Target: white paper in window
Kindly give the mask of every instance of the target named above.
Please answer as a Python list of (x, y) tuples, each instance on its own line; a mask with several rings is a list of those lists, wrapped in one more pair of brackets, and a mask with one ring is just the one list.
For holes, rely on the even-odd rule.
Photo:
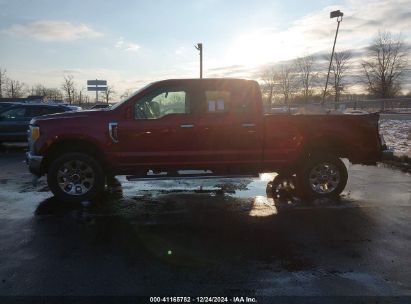
[(225, 110), (225, 106), (224, 101), (223, 99), (219, 99), (218, 101), (217, 99), (217, 111), (223, 111)]
[(216, 110), (216, 102), (213, 100), (209, 100), (208, 103), (208, 111), (211, 112), (215, 112)]

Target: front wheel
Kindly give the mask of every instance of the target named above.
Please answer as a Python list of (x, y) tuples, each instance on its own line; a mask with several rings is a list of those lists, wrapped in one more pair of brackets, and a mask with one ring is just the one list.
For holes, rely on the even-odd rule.
[(67, 202), (80, 202), (92, 199), (104, 190), (105, 179), (102, 167), (93, 157), (83, 153), (74, 152), (70, 153), (66, 153), (54, 159), (50, 164), (47, 176), (47, 180), (49, 188), (58, 199)]
[(312, 155), (301, 167), (297, 175), (297, 187), (303, 196), (311, 198), (323, 198), (327, 197), (330, 198), (337, 197), (344, 189), (346, 185), (348, 177), (348, 173), (345, 165), (338, 157), (327, 154), (321, 154), (317, 155)]

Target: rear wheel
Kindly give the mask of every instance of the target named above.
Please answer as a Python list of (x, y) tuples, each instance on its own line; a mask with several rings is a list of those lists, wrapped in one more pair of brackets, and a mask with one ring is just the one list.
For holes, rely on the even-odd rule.
[(83, 153), (74, 152), (64, 154), (54, 159), (50, 164), (47, 176), (47, 181), (50, 189), (57, 198), (66, 202), (79, 202), (92, 199), (104, 190), (105, 179), (103, 170), (99, 163), (92, 157)]
[(307, 162), (302, 165), (297, 175), (297, 187), (301, 194), (306, 197), (313, 198), (336, 197), (343, 191), (346, 185), (348, 177), (348, 172), (343, 162), (338, 157), (327, 154), (317, 154), (310, 157)]

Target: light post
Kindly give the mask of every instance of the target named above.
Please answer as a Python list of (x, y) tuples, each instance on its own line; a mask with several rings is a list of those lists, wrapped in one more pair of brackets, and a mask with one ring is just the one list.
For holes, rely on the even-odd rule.
[(322, 104), (323, 105), (325, 101), (325, 97), (326, 95), (329, 78), (330, 72), (331, 67), (334, 54), (335, 47), (339, 29), (340, 23), (342, 20), (343, 16), (343, 12), (339, 11), (341, 10), (338, 10), (330, 12), (330, 18), (337, 18), (337, 27), (334, 42), (331, 55), (330, 62), (328, 70), (327, 78), (323, 95)]
[(198, 43), (195, 47), (198, 51), (199, 49), (200, 61), (200, 80), (202, 77), (203, 61), (203, 45), (202, 43)]

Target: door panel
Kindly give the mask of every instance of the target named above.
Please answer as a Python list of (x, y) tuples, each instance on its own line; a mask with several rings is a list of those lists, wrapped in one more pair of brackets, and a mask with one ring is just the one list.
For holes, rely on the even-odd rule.
[(195, 153), (196, 139), (196, 122), (194, 118), (188, 114), (171, 114), (160, 119), (152, 120), (141, 120), (121, 122), (118, 126), (119, 142), (117, 146), (117, 155), (123, 166), (165, 164), (182, 164), (191, 162)]
[(241, 87), (223, 87), (219, 88), (211, 87), (204, 87), (205, 104), (202, 108), (202, 111), (197, 124), (197, 132), (198, 136), (201, 140), (198, 147), (201, 152), (199, 155), (201, 161), (210, 164), (249, 164), (255, 166), (260, 165), (262, 158), (262, 122), (253, 102), (257, 102), (247, 88)]

